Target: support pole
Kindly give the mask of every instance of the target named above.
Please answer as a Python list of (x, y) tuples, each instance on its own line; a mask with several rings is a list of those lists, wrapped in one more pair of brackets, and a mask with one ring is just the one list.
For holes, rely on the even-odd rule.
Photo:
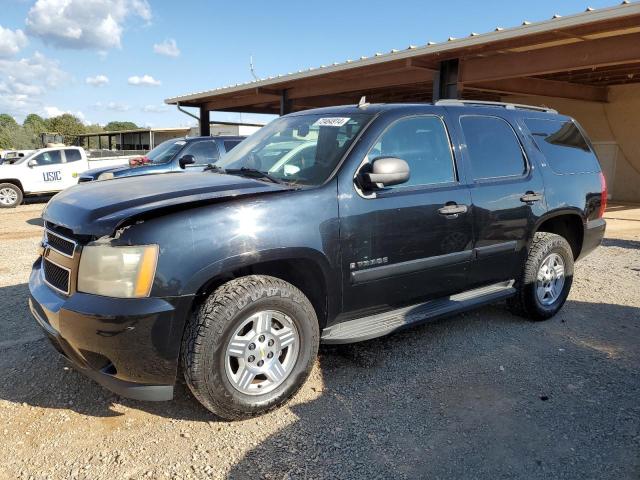
[(200, 135), (202, 136), (210, 136), (210, 111), (203, 106), (200, 106), (200, 113), (199, 121)]
[(286, 89), (281, 92), (280, 105), (280, 116), (287, 115), (285, 114), (291, 113), (292, 109), (293, 103), (288, 97), (288, 92)]
[(432, 101), (435, 102), (441, 99), (457, 99), (460, 92), (458, 92), (458, 77), (459, 63), (458, 59), (444, 60), (440, 64), (440, 70), (434, 75)]

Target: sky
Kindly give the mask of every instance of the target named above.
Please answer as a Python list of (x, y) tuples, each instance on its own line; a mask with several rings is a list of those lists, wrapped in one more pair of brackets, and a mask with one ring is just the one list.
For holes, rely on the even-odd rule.
[[(549, 19), (555, 14), (568, 15), (584, 11), (587, 7), (600, 8), (617, 5), (619, 1), (582, 0), (492, 1), (466, 0), (429, 1), (409, 0), (382, 1), (378, 0), (323, 0), (318, 2), (241, 0), (232, 1), (200, 0), (0, 0), (0, 113), (9, 113), (21, 121), (28, 112), (47, 117), (70, 111), (87, 123), (105, 124), (113, 120), (130, 120), (141, 126), (164, 127), (193, 125), (194, 120), (163, 102), (166, 98), (252, 80), (250, 58), (259, 77), (281, 74), (416, 45), (445, 41), (451, 36), (458, 37), (520, 25), (523, 20), (538, 21)], [(212, 112), (212, 120), (263, 121), (270, 118), (258, 115)]]

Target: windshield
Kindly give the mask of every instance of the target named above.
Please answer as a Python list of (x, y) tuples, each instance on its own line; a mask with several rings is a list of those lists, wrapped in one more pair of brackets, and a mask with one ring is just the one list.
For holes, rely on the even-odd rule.
[(347, 116), (341, 116), (329, 114), (310, 114), (278, 118), (244, 141), (215, 164), (224, 169), (254, 169), (288, 183), (306, 185), (320, 185), (327, 180), (358, 134), (373, 116), (369, 114), (355, 114)]
[(22, 152), (9, 152), (4, 160), (4, 164), (14, 164), (16, 165), (21, 164), (27, 161), (39, 153), (39, 149), (34, 151)]
[(160, 144), (148, 152), (145, 156), (148, 160), (146, 163), (157, 163), (155, 164), (165, 163), (171, 160), (175, 155), (186, 143), (184, 140), (179, 140), (171, 139), (173, 140), (168, 140)]

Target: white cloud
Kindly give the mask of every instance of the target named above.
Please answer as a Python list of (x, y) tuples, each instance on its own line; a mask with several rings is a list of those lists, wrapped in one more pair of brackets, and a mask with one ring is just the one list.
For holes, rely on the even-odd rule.
[(173, 57), (177, 57), (180, 55), (180, 51), (175, 40), (176, 39), (168, 39), (163, 42), (158, 44), (154, 44), (153, 47), (154, 52), (158, 54)]
[(93, 108), (101, 110), (108, 110), (120, 112), (124, 112), (130, 110), (131, 107), (128, 105), (123, 103), (110, 101), (106, 103), (98, 102), (93, 105)]
[(86, 118), (82, 111), (77, 111), (75, 112), (66, 110), (62, 110), (55, 106), (45, 106), (41, 111), (44, 117), (47, 118), (56, 117), (65, 114), (70, 114), (76, 117), (85, 124), (91, 124)]
[(167, 106), (165, 105), (144, 105), (146, 106), (142, 107), (142, 111), (148, 113), (162, 113), (167, 111)]
[(144, 74), (146, 75), (140, 76), (135, 75), (128, 78), (128, 82), (130, 85), (141, 86), (157, 86), (161, 85), (161, 81), (154, 79), (152, 76)]
[(59, 116), (61, 115), (65, 112), (54, 106), (45, 106), (43, 109), (44, 114), (47, 118)]
[(96, 86), (98, 87), (103, 86), (109, 83), (109, 78), (106, 76), (100, 74), (93, 77), (87, 77), (85, 81), (88, 85)]
[(61, 69), (58, 62), (35, 51), (33, 57), (18, 59), (0, 59), (0, 110), (18, 116), (42, 110), (42, 96), (47, 92), (59, 87), (69, 79), (69, 75)]
[(28, 13), (26, 21), (27, 32), (54, 46), (65, 48), (106, 50), (121, 47), (121, 39), (125, 21), (131, 17), (137, 17), (148, 22), (151, 18), (151, 8), (146, 0), (37, 0)]
[(14, 31), (3, 28), (0, 24), (0, 57), (9, 57), (16, 54), (29, 43), (28, 42), (27, 38), (23, 31), (18, 29)]

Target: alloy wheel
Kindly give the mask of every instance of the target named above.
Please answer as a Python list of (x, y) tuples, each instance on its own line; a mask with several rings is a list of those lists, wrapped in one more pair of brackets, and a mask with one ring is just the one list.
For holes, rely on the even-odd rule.
[(564, 261), (561, 256), (556, 253), (551, 253), (542, 262), (538, 271), (536, 282), (536, 295), (540, 303), (545, 306), (553, 304), (561, 295), (565, 281), (565, 268)]
[(300, 343), (299, 333), (291, 318), (282, 312), (270, 310), (255, 313), (241, 323), (234, 333), (226, 349), (225, 360), (225, 369), (228, 379), (235, 389), (246, 395), (260, 395), (270, 392), (283, 383), (290, 374), (296, 364)]

